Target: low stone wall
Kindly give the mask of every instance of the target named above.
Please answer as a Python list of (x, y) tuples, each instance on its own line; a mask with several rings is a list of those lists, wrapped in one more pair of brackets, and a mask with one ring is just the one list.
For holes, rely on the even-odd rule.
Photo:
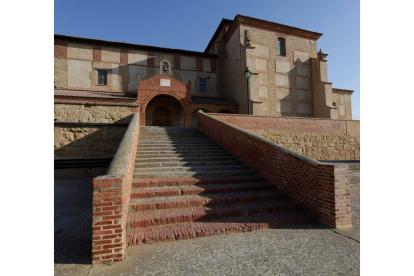
[(317, 160), (360, 160), (360, 139), (343, 133), (302, 133), (285, 131), (254, 129), (248, 129), (248, 131), (259, 136), (290, 149), (296, 152)]
[(68, 122), (91, 123), (113, 123), (118, 122), (128, 123), (131, 118), (130, 116), (135, 113), (134, 108), (129, 106), (123, 105), (114, 105), (92, 104), (68, 103), (55, 103), (54, 108), (54, 117), (55, 121), (60, 122)]
[(55, 158), (78, 158), (101, 157), (113, 157), (119, 144), (121, 141), (128, 126), (93, 125), (89, 126), (85, 125), (62, 125), (56, 124), (54, 128), (54, 154)]
[(122, 261), (125, 257), (125, 252), (127, 245), (126, 241), (127, 219), (134, 166), (138, 141), (139, 131), (139, 114), (137, 113), (133, 117), (112, 161), (106, 175), (97, 177), (93, 179), (93, 202), (92, 243), (92, 263), (104, 263), (110, 261)]
[(349, 120), (337, 120), (313, 118), (295, 118), (262, 116), (249, 116), (238, 114), (211, 114), (216, 118), (246, 130), (301, 154), (305, 155), (316, 160), (360, 160), (360, 122)]
[[(242, 160), (248, 165), (255, 169), (271, 183), (300, 203), (309, 210), (318, 214), (320, 221), (328, 225), (338, 228), (351, 226), (351, 220), (349, 165), (332, 165), (324, 164), (288, 149), (217, 118), (217, 114), (207, 114), (198, 112), (198, 128), (209, 137), (228, 151)], [(258, 124), (261, 120), (256, 120)]]

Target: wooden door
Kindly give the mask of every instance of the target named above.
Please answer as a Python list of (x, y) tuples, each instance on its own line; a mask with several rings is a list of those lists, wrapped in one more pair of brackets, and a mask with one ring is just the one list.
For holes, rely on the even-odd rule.
[(169, 109), (165, 107), (159, 107), (155, 109), (153, 116), (153, 126), (162, 126), (167, 127), (172, 126), (172, 115)]

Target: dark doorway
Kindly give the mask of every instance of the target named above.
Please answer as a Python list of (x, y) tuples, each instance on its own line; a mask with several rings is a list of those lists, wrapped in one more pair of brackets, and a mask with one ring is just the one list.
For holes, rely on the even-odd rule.
[(159, 108), (155, 109), (153, 116), (153, 126), (162, 126), (167, 127), (172, 126), (172, 115), (169, 109), (165, 107), (157, 107)]

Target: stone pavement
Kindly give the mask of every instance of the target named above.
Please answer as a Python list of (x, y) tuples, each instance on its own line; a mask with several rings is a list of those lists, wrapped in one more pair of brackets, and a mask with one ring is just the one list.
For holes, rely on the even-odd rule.
[[(85, 200), (91, 191), (88, 187), (90, 179), (79, 179), (75, 180), (55, 180), (55, 230), (55, 244), (55, 275), (239, 275), (359, 275), (360, 262), (359, 205), (359, 184), (354, 185), (351, 191), (352, 199), (352, 211), (354, 228), (340, 231), (331, 229), (317, 223), (279, 229), (273, 229), (239, 234), (211, 237), (184, 241), (136, 246), (132, 246), (127, 249), (127, 259), (123, 262), (110, 265), (97, 265), (90, 267), (90, 242), (87, 238), (89, 221), (87, 215), (89, 211)], [(70, 210), (69, 206), (77, 206), (77, 210)]]

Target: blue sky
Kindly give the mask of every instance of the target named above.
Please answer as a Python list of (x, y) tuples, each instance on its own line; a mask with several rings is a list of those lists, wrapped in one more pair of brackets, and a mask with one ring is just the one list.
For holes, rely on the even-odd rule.
[(360, 9), (358, 0), (293, 0), (289, 1), (271, 0), (220, 0), (179, 0), (167, 1), (127, 0), (112, 1), (102, 0), (98, 1), (92, 0), (83, 1), (73, 0), (55, 0), (55, 33), (85, 37), (183, 49), (199, 51), (204, 51), (222, 18), (233, 19), (236, 14), (241, 14), (313, 31), (323, 33), (317, 44), (328, 55), (328, 80), (333, 83), (333, 87), (354, 90), (352, 98), (353, 119), (359, 119), (360, 115)]

